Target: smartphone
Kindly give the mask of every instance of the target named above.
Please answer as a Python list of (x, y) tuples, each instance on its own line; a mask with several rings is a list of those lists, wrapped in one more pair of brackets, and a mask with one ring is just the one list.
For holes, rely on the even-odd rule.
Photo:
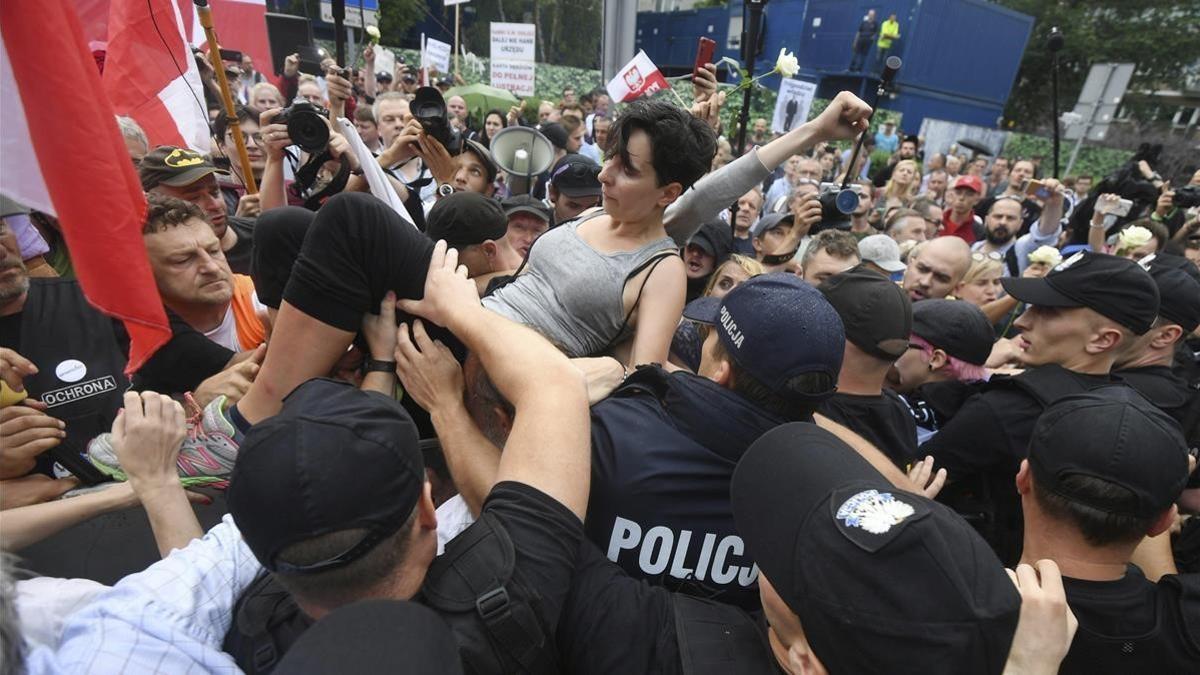
[(243, 58), (243, 54), (241, 51), (222, 48), (219, 51), (220, 56), (223, 61), (236, 63), (240, 65)]
[(1129, 215), (1131, 209), (1133, 204), (1132, 200), (1120, 199), (1117, 206), (1112, 209), (1111, 214), (1124, 217)]
[(704, 37), (700, 37), (698, 41), (698, 49), (693, 71), (693, 76), (697, 76), (699, 72), (707, 63), (711, 63), (715, 52), (716, 42), (710, 38)]
[(1022, 186), (1022, 191), (1027, 195), (1036, 197), (1040, 199), (1048, 199), (1051, 195), (1051, 191), (1045, 187), (1042, 181), (1034, 179), (1027, 179)]

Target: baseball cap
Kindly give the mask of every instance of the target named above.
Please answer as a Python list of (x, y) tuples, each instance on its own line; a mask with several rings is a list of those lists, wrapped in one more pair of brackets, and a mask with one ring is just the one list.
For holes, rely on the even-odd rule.
[[(1028, 460), (1038, 484), (1068, 500), (1109, 513), (1145, 518), (1159, 516), (1177, 500), (1188, 479), (1188, 446), (1177, 423), (1130, 387), (1109, 386), (1061, 399), (1051, 406), (1039, 417), (1030, 440)], [(1128, 499), (1109, 502), (1092, 495), (1074, 492), (1063, 480), (1074, 475), (1099, 478), (1128, 490)]]
[(994, 553), (966, 521), (942, 504), (895, 488), (851, 448), (824, 429), (808, 423), (786, 423), (767, 432), (751, 445), (736, 467), (730, 487), (735, 525), (750, 555), (780, 597), (797, 616), (816, 655), (831, 673), (897, 672), (931, 673), (930, 654), (937, 654), (935, 672), (1001, 673), (1019, 617), (1021, 598)]
[(770, 213), (760, 218), (751, 226), (750, 231), (751, 237), (755, 238), (760, 237), (768, 231), (782, 224), (786, 224), (791, 225), (794, 221), (793, 213), (787, 212), (781, 213)]
[(912, 309), (912, 332), (952, 357), (977, 366), (984, 366), (991, 352), (995, 338), (994, 331), (981, 309), (969, 302), (943, 299), (929, 299), (913, 304)]
[(699, 230), (688, 240), (686, 244), (696, 246), (712, 256), (719, 263), (728, 258), (732, 251), (733, 242), (732, 233), (728, 224), (722, 221), (711, 221), (702, 224)]
[[(312, 573), (344, 566), (366, 554), (383, 539), (396, 532), (411, 513), (423, 491), (425, 476), (416, 426), (398, 402), (382, 394), (359, 390), (351, 384), (317, 377), (302, 384), (285, 398), (280, 413), (254, 425), (245, 435), (227, 494), (229, 509), (249, 548), (264, 567), (272, 572)], [(362, 528), (367, 532), (359, 542), (336, 557), (299, 566), (278, 560), (279, 553), (290, 545), (333, 532)]]
[(877, 234), (868, 236), (859, 241), (858, 246), (860, 257), (864, 262), (871, 262), (888, 272), (898, 272), (906, 270), (906, 266), (900, 259), (900, 249), (898, 243), (891, 237), (885, 234)]
[(444, 239), (450, 247), (459, 248), (480, 244), (488, 240), (498, 240), (506, 235), (507, 229), (507, 218), (498, 201), (475, 192), (456, 192), (437, 201), (428, 213), (426, 221), (426, 234), (434, 241)]
[(476, 155), (484, 166), (487, 171), (487, 179), (489, 183), (493, 182), (496, 178), (498, 172), (498, 168), (490, 152), (487, 148), (477, 141), (463, 137), (462, 140), (462, 151), (469, 151)]
[(897, 359), (907, 351), (913, 324), (912, 304), (900, 286), (860, 265), (826, 279), (818, 288), (839, 314), (845, 329), (846, 339), (867, 353), (888, 361)]
[(983, 185), (982, 181), (978, 176), (972, 175), (961, 175), (956, 179), (951, 187), (952, 190), (962, 187), (970, 189), (979, 194), (983, 194)]
[(1148, 269), (1158, 289), (1160, 300), (1159, 315), (1166, 320), (1179, 325), (1187, 335), (1194, 331), (1200, 324), (1200, 284), (1181, 268), (1168, 266), (1167, 264), (1156, 264), (1157, 256)]
[(143, 190), (149, 190), (159, 185), (178, 187), (189, 185), (210, 174), (230, 175), (227, 171), (217, 168), (207, 157), (189, 149), (170, 146), (159, 146), (144, 156), (139, 165), (139, 176)]
[(1036, 306), (1066, 308), (1086, 307), (1118, 323), (1139, 335), (1148, 331), (1158, 314), (1160, 300), (1157, 286), (1148, 272), (1133, 261), (1111, 255), (1087, 252), (1078, 252), (1057, 265), (1044, 278), (1002, 278), (1001, 283), (1006, 292), (1018, 300)]
[(404, 663), (403, 672), (410, 675), (455, 675), (464, 673), (455, 638), (447, 624), (434, 610), (415, 602), (377, 599), (357, 602), (340, 608), (327, 615), (306, 630), (289, 649), (278, 665), (277, 672), (295, 675), (331, 675), (394, 672), (397, 664)]
[(845, 337), (839, 315), (820, 293), (794, 275), (772, 272), (752, 278), (721, 298), (710, 297), (697, 299), (685, 307), (684, 318), (713, 326), (726, 350), (737, 365), (778, 395), (794, 399), (827, 398), (835, 389), (814, 396), (793, 391), (789, 382), (798, 376), (810, 373), (825, 373), (835, 383), (841, 367)]
[(506, 219), (517, 213), (528, 213), (548, 223), (551, 221), (551, 210), (541, 201), (527, 194), (518, 194), (505, 199), (501, 203)]
[(565, 149), (568, 139), (568, 135), (564, 127), (557, 123), (552, 122), (548, 122), (539, 126), (538, 129), (552, 144), (556, 149)]
[(589, 158), (576, 153), (569, 153), (562, 158), (553, 169), (551, 181), (557, 191), (569, 197), (597, 196), (601, 194), (602, 189), (598, 179), (600, 166)]

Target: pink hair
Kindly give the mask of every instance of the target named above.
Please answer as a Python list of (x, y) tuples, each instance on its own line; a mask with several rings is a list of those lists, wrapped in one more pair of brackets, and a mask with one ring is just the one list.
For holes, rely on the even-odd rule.
[[(984, 367), (968, 363), (947, 354), (947, 364), (943, 367), (955, 380), (970, 382), (988, 379), (988, 374)], [(912, 343), (920, 347), (927, 357), (931, 357), (933, 351), (936, 347), (918, 335), (913, 334), (910, 339)]]

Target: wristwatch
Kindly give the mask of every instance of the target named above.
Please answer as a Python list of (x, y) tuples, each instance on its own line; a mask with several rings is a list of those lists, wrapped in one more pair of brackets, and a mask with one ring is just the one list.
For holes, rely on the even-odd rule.
[(447, 197), (455, 192), (454, 186), (448, 183), (443, 183), (438, 186), (437, 191), (437, 195), (439, 198), (443, 197)]
[(364, 362), (364, 371), (368, 373), (373, 372), (381, 372), (394, 373), (396, 368), (397, 363), (394, 361), (381, 360), (370, 358)]

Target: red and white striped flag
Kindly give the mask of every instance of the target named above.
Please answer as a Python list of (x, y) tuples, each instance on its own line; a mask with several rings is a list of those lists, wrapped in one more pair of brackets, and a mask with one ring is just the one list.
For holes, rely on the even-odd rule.
[(607, 90), (611, 99), (615, 102), (629, 102), (645, 95), (649, 95), (668, 87), (668, 83), (658, 68), (643, 51), (639, 51), (637, 55), (627, 64), (618, 73), (607, 85)]
[(104, 91), (117, 114), (130, 116), (138, 122), (149, 138), (151, 147), (162, 145), (188, 147), (205, 154), (210, 150), (210, 135), (202, 82), (186, 34), (184, 19), (177, 3), (170, 0), (110, 0), (107, 26), (107, 51), (102, 79)]
[(89, 302), (104, 313), (123, 320), (131, 339), (128, 372), (135, 371), (172, 336), (140, 234), (147, 204), (110, 105), (103, 92), (96, 64), (85, 42), (77, 15), (67, 0), (5, 0), (0, 3), (0, 190), (27, 206), (57, 216), (70, 252), (75, 273)]

